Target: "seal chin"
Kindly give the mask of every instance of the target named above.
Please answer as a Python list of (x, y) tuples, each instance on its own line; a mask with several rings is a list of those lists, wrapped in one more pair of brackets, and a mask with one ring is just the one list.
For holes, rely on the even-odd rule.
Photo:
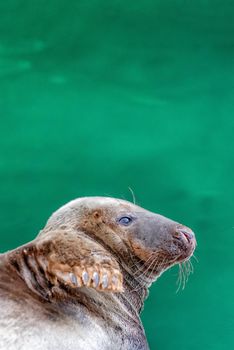
[(185, 226), (179, 225), (178, 225), (174, 234), (173, 235), (173, 243), (174, 245), (177, 249), (178, 253), (178, 257), (177, 262), (182, 262), (189, 259), (193, 253), (195, 249), (196, 245), (196, 241), (195, 236), (192, 230)]

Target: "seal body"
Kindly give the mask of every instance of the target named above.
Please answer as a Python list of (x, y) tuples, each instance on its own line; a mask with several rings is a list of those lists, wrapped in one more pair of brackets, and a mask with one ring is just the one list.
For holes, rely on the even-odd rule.
[(0, 349), (17, 350), (49, 350), (53, 349), (60, 350), (147, 350), (148, 346), (143, 327), (139, 315), (150, 286), (164, 271), (173, 265), (189, 259), (195, 248), (196, 243), (194, 235), (190, 229), (160, 215), (152, 213), (131, 203), (118, 199), (102, 197), (85, 197), (73, 201), (64, 206), (52, 215), (45, 227), (33, 241), (0, 256)]

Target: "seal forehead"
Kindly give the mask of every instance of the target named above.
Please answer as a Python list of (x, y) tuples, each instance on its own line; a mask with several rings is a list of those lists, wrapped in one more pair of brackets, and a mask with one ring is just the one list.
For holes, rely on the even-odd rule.
[(89, 210), (104, 209), (108, 208), (108, 211), (112, 209), (116, 211), (125, 210), (131, 211), (137, 208), (141, 208), (125, 200), (115, 198), (107, 197), (101, 197), (95, 196), (97, 197), (83, 197), (75, 199), (69, 202), (60, 208), (52, 214), (47, 223), (47, 224), (52, 226), (69, 222), (72, 220), (76, 220), (82, 219), (84, 211)]
[(101, 207), (107, 207), (123, 208), (130, 209), (136, 207), (135, 205), (125, 200), (120, 199), (116, 198), (106, 197), (83, 197), (71, 201), (66, 204), (57, 210), (55, 213), (58, 213), (65, 210), (65, 212), (68, 208), (79, 209), (85, 208), (90, 209), (95, 209)]

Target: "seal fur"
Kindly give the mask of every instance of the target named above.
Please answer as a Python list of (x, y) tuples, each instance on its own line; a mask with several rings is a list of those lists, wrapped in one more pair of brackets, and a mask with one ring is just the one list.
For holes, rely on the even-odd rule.
[[(70, 202), (54, 213), (48, 221), (45, 227), (33, 241), (0, 256), (0, 349), (19, 350), (43, 349), (74, 350), (94, 350), (103, 349), (144, 350), (149, 349), (139, 315), (151, 284), (167, 269), (173, 265), (189, 259), (195, 249), (196, 243), (194, 235), (190, 229), (160, 215), (152, 213), (134, 204), (118, 199), (103, 197), (83, 197)], [(122, 218), (128, 218), (130, 222), (124, 220), (122, 225)]]

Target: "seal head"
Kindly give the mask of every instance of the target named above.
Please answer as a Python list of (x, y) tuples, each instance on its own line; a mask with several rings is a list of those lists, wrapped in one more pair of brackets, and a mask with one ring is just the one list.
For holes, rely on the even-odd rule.
[[(111, 254), (111, 258), (115, 260), (118, 264), (114, 268), (122, 272), (127, 271), (135, 277), (140, 268), (142, 282), (149, 285), (165, 270), (174, 264), (182, 262), (190, 258), (195, 248), (196, 244), (195, 236), (191, 229), (176, 222), (157, 214), (151, 212), (131, 203), (123, 200), (103, 197), (86, 197), (72, 201), (55, 212), (49, 220), (44, 230), (40, 233), (40, 237), (44, 237), (55, 230), (70, 230), (81, 233), (82, 232), (84, 237), (88, 237), (94, 241), (104, 249), (106, 255)], [(123, 278), (118, 275), (119, 287), (115, 290), (120, 292)]]

